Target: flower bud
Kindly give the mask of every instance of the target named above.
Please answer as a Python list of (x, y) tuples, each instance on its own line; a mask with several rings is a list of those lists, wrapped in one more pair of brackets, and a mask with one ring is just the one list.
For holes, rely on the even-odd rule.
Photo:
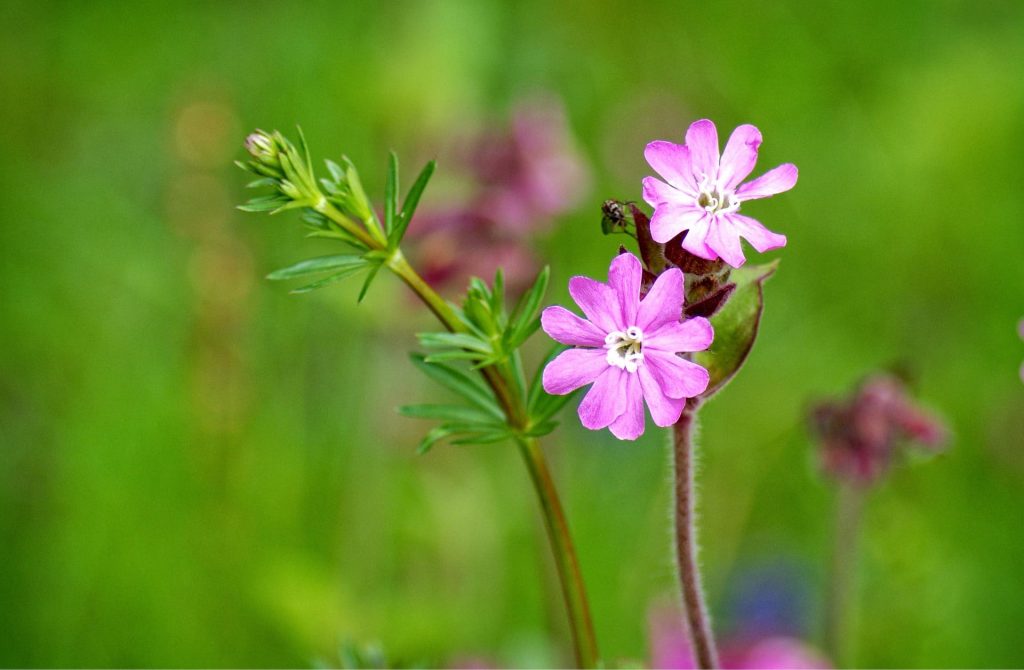
[(246, 137), (245, 144), (246, 150), (255, 158), (262, 163), (269, 164), (276, 162), (277, 154), (277, 149), (276, 144), (272, 136), (261, 130), (257, 130)]
[(866, 379), (848, 400), (818, 403), (811, 411), (811, 429), (819, 443), (821, 462), (826, 473), (833, 477), (861, 485), (871, 484), (887, 471), (901, 446), (912, 445), (932, 450), (939, 450), (947, 440), (948, 430), (939, 418), (919, 407), (911, 399), (902, 380), (887, 374), (876, 374)]

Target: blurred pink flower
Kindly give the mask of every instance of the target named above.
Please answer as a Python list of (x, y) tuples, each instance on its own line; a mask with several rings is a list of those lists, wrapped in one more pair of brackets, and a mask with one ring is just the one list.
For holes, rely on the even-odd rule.
[(508, 128), (491, 128), (471, 136), (455, 149), (454, 171), (468, 187), (468, 194), (442, 207), (422, 207), (409, 231), (409, 239), (417, 243), (417, 262), (424, 270), (425, 280), (443, 288), (452, 287), (461, 289), (470, 276), (491, 276), (496, 266), (502, 266), (509, 290), (515, 294), (530, 284), (540, 265), (533, 252), (530, 238), (538, 232), (550, 228), (557, 218), (578, 206), (590, 189), (590, 177), (586, 162), (576, 147), (563, 109), (555, 98), (541, 97), (515, 106)]
[(910, 397), (903, 382), (890, 374), (876, 374), (866, 379), (848, 401), (825, 401), (812, 409), (812, 429), (820, 442), (823, 467), (831, 476), (860, 484), (870, 484), (887, 470), (900, 441), (908, 441), (934, 450), (942, 447), (948, 437), (945, 425), (937, 416), (917, 406)]
[(795, 164), (783, 164), (748, 182), (741, 184), (754, 168), (762, 138), (760, 131), (754, 125), (742, 125), (734, 129), (720, 158), (717, 130), (713, 121), (705, 119), (693, 123), (686, 132), (684, 145), (655, 140), (646, 146), (645, 154), (648, 164), (669, 183), (647, 176), (643, 181), (643, 198), (656, 209), (651, 220), (651, 232), (655, 242), (666, 243), (685, 231), (682, 248), (705, 260), (721, 259), (734, 267), (740, 267), (746, 261), (739, 238), (744, 237), (759, 253), (786, 245), (786, 236), (769, 231), (758, 221), (738, 213), (742, 202), (771, 196), (791, 189), (796, 184), (798, 173)]
[(573, 277), (569, 284), (570, 294), (586, 316), (586, 320), (559, 306), (547, 307), (542, 314), (542, 327), (555, 341), (576, 347), (562, 353), (548, 364), (543, 373), (543, 387), (549, 394), (564, 395), (588, 384), (593, 384), (578, 408), (579, 419), (586, 428), (596, 430), (608, 427), (618, 439), (633, 440), (643, 434), (645, 425), (644, 406), (645, 400), (656, 426), (670, 426), (679, 419), (687, 399), (703, 392), (709, 383), (709, 374), (703, 367), (677, 356), (677, 352), (692, 352), (706, 349), (714, 337), (709, 320), (701, 317), (681, 321), (684, 293), (683, 273), (674, 268), (661, 274), (644, 298), (640, 299), (642, 268), (639, 259), (630, 253), (617, 255), (610, 265), (607, 284), (582, 276)]
[[(832, 667), (831, 663), (811, 646), (794, 637), (775, 635), (752, 640), (740, 639), (725, 639), (720, 646), (720, 661), (723, 668), (730, 670), (765, 669), (824, 669)], [(697, 668), (689, 638), (683, 627), (681, 615), (676, 609), (666, 607), (653, 609), (649, 617), (650, 668), (656, 668), (689, 670)]]

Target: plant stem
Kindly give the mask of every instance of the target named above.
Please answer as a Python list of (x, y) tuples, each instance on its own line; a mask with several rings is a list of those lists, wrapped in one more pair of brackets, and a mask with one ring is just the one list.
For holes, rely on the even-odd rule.
[(546, 529), (554, 557), (570, 622), (577, 665), (582, 668), (597, 668), (599, 663), (599, 655), (584, 585), (568, 525), (546, 462), (535, 438), (523, 438), (518, 441), (521, 453), (528, 469), (541, 505)]
[(864, 497), (863, 490), (854, 484), (839, 482), (836, 498), (836, 511), (833, 547), (827, 585), (823, 645), (826, 652), (836, 666), (841, 668), (847, 660), (849, 632), (847, 622), (857, 563), (857, 548), (860, 530)]
[(698, 403), (690, 400), (673, 430), (675, 485), (675, 513), (676, 553), (685, 617), (698, 667), (705, 670), (719, 667), (718, 655), (710, 624), (707, 607), (704, 598), (697, 558), (697, 546), (695, 516), (694, 461), (693, 426)]
[[(576, 554), (562, 506), (545, 458), (535, 438), (519, 438), (517, 442), (537, 494), (560, 581), (569, 619), (577, 665), (582, 668), (596, 668), (599, 664), (599, 656), (585, 589)], [(447, 329), (454, 332), (462, 332), (466, 330), (452, 309), (414, 270), (397, 250), (389, 263), (389, 267), (427, 306)], [(525, 430), (528, 419), (521, 397), (513, 391), (511, 381), (496, 367), (490, 366), (480, 370), (494, 392), (513, 430)]]

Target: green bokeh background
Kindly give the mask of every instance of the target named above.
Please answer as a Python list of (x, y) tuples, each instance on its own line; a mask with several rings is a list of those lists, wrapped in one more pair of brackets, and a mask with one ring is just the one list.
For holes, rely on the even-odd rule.
[[(701, 472), (703, 555), (711, 604), (727, 631), (730, 584), (750, 566), (782, 560), (796, 566), (809, 592), (806, 635), (816, 641), (833, 494), (815, 471), (801, 417), (810, 399), (848, 389), (864, 372), (899, 361), (916, 373), (918, 395), (947, 416), (956, 436), (948, 454), (902, 468), (869, 498), (852, 640), (856, 663), (872, 667), (1018, 666), (1024, 662), (1024, 389), (1017, 374), (1024, 350), (1015, 328), (1024, 311), (1024, 38), (1024, 8), (1017, 2), (638, 3), (634, 2), (214, 3), (14, 3), (0, 6), (0, 148), (0, 643), (0, 666), (307, 666), (319, 658), (333, 665), (339, 640), (380, 641), (395, 658), (438, 664), (460, 656), (531, 665), (564, 664), (566, 632), (533, 494), (512, 447), (441, 448), (417, 458), (413, 449), (426, 424), (397, 417), (393, 407), (439, 393), (414, 373), (404, 356), (430, 321), (389, 277), (377, 283), (363, 306), (355, 306), (356, 284), (299, 297), (260, 279), (267, 271), (325, 248), (303, 238), (293, 215), (269, 218), (235, 212), (246, 176), (232, 166), (247, 128), (302, 125), (317, 157), (350, 154), (378, 194), (388, 147), (412, 161), (467, 119), (501, 117), (515, 100), (540, 89), (560, 95), (595, 178), (590, 203), (537, 242), (554, 270), (552, 301), (564, 301), (570, 274), (602, 274), (617, 241), (598, 235), (598, 205), (604, 197), (638, 198), (647, 140), (679, 138), (691, 120), (710, 116), (724, 129), (753, 121), (765, 134), (760, 168), (795, 161), (802, 175), (792, 194), (750, 204), (750, 212), (791, 240), (769, 285), (761, 337), (746, 369), (703, 414)], [(644, 659), (648, 606), (672, 592), (666, 448), (657, 430), (632, 445), (568, 422), (545, 441), (576, 536), (605, 657)]]

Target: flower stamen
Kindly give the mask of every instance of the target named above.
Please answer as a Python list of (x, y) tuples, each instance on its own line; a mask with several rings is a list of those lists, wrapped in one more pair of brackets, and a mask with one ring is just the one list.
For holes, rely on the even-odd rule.
[(639, 366), (644, 360), (642, 349), (643, 334), (640, 328), (632, 326), (623, 331), (612, 331), (605, 337), (605, 347), (608, 351), (606, 358), (607, 362), (611, 365), (632, 373), (636, 372)]

